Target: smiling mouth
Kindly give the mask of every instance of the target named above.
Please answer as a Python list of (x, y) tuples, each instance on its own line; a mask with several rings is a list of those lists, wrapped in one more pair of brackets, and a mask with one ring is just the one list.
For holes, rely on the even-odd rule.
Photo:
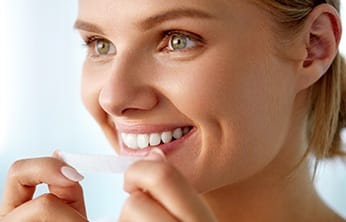
[(176, 140), (180, 139), (186, 135), (191, 131), (192, 127), (182, 127), (171, 130), (166, 130), (168, 131), (150, 133), (146, 134), (142, 134), (124, 133), (125, 132), (120, 133), (120, 137), (122, 141), (129, 149), (136, 150), (141, 150), (162, 145), (163, 144), (168, 144)]

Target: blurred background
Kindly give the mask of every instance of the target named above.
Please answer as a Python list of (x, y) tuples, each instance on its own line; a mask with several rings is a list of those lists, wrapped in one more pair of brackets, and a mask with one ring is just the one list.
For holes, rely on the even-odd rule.
[[(3, 192), (5, 178), (10, 164), (17, 159), (51, 155), (55, 149), (67, 150), (72, 152), (108, 154), (113, 153), (102, 133), (94, 121), (85, 110), (82, 105), (79, 92), (80, 88), (80, 75), (82, 63), (85, 54), (81, 39), (72, 26), (77, 14), (77, 1), (65, 0), (54, 1), (38, 0), (0, 0), (0, 164), (0, 200)], [(88, 214), (92, 222), (103, 218), (116, 217), (126, 196), (122, 189), (122, 175), (100, 175), (90, 174), (82, 182), (85, 192)], [(346, 218), (346, 166), (337, 162), (326, 162), (321, 165), (317, 175), (316, 185), (324, 200)], [(346, 38), (344, 38), (341, 47), (342, 52), (346, 53)], [(37, 193), (45, 192), (46, 187), (42, 185)], [(342, 18), (346, 25), (346, 16)]]

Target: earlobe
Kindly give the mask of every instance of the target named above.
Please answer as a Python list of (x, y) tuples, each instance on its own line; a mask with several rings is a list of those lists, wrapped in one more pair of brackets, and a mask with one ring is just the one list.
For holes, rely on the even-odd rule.
[(300, 91), (309, 87), (319, 80), (327, 71), (334, 59), (338, 51), (338, 47), (341, 36), (341, 25), (340, 18), (336, 10), (331, 6), (327, 4), (323, 4), (318, 6), (311, 12), (306, 21), (305, 29), (307, 29), (306, 33), (306, 57), (301, 65), (301, 71), (298, 76), (297, 91)]

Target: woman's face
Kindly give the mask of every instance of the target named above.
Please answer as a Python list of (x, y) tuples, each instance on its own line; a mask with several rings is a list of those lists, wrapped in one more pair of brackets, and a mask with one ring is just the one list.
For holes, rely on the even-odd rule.
[(295, 84), (294, 65), (283, 58), (278, 50), (280, 44), (275, 38), (272, 19), (264, 11), (249, 0), (192, 0), (188, 1), (170, 0), (81, 0), (79, 4), (79, 14), (76, 26), (89, 46), (83, 72), (82, 91), (83, 100), (87, 108), (98, 122), (116, 151), (128, 155), (145, 155), (153, 145), (160, 148), (167, 154), (167, 159), (187, 177), (199, 191), (203, 192), (250, 177), (264, 168), (277, 156), (287, 136), (295, 95)]

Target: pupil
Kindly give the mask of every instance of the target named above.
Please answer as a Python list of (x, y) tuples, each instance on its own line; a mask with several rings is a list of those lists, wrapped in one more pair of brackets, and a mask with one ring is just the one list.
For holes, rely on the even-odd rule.
[(107, 54), (109, 50), (109, 43), (103, 41), (99, 41), (97, 44), (97, 50), (99, 54)]
[(173, 40), (172, 45), (174, 49), (182, 49), (186, 47), (186, 40), (183, 36), (177, 35), (178, 36), (174, 36)]

